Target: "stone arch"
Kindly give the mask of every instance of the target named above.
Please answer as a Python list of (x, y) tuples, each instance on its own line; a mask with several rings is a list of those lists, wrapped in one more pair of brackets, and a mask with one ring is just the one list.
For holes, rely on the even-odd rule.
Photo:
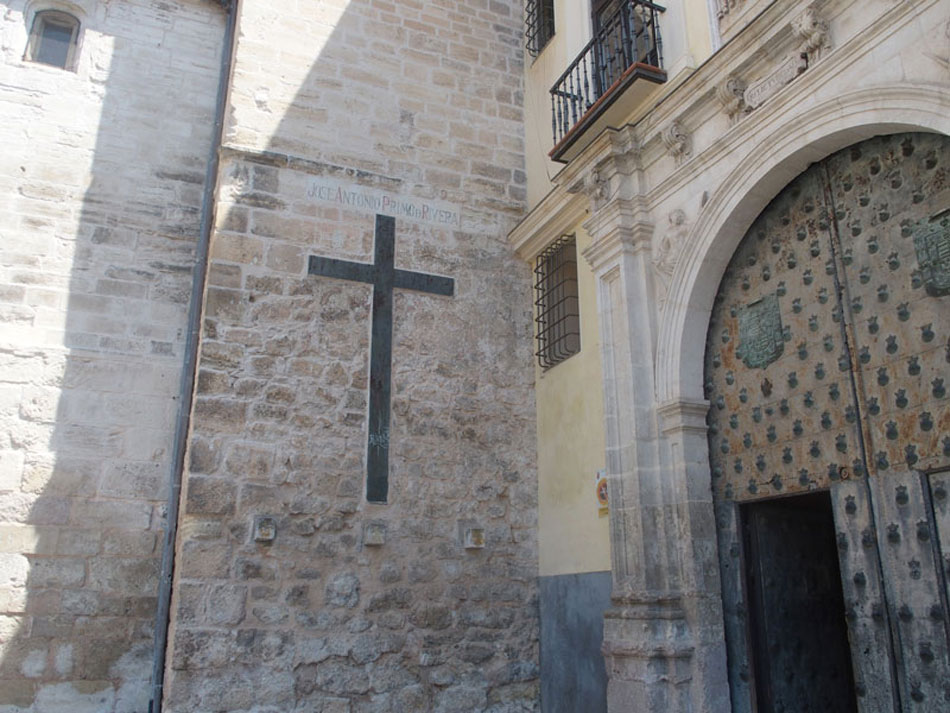
[(927, 87), (901, 86), (864, 89), (852, 92), (789, 117), (756, 145), (769, 147), (767, 155), (756, 149), (749, 150), (734, 166), (711, 197), (687, 239), (681, 259), (674, 270), (664, 317), (659, 323), (656, 382), (658, 403), (703, 400), (703, 357), (711, 307), (722, 276), (734, 252), (752, 222), (778, 192), (811, 164), (845, 147), (875, 135), (911, 131), (927, 131), (950, 135), (950, 96), (943, 90)]

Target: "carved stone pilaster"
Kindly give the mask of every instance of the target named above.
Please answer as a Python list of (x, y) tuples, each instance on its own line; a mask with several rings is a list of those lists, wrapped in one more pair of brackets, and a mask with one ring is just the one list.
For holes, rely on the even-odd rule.
[(745, 100), (744, 94), (747, 86), (745, 81), (731, 74), (721, 83), (717, 86), (716, 93), (718, 99), (729, 117), (731, 122), (734, 123), (748, 110)]
[(705, 438), (707, 431), (706, 417), (709, 407), (709, 401), (698, 401), (678, 400), (661, 404), (658, 408), (658, 414), (661, 420), (660, 431), (666, 435), (673, 433), (686, 433), (697, 434)]
[(807, 56), (810, 62), (814, 62), (820, 59), (823, 53), (830, 50), (830, 29), (829, 24), (821, 15), (815, 4), (811, 4), (793, 23), (793, 29), (796, 35), (800, 40), (800, 51)]
[(679, 596), (673, 592), (654, 593), (634, 591), (619, 582), (612, 595), (612, 607), (605, 612), (604, 625), (605, 639), (602, 647), (608, 674), (608, 710), (613, 711), (644, 710), (690, 710), (690, 687), (692, 677), (694, 646), (688, 632), (686, 614)]
[(591, 212), (595, 213), (605, 206), (610, 200), (630, 194), (624, 184), (626, 180), (639, 166), (640, 146), (630, 127), (624, 129), (607, 131), (592, 144), (590, 148), (576, 158), (565, 172), (560, 181), (568, 193), (585, 195), (591, 203)]
[(690, 157), (692, 153), (692, 147), (691, 136), (678, 120), (674, 120), (662, 131), (661, 136), (662, 140), (668, 151), (678, 166)]
[(635, 254), (650, 248), (655, 232), (655, 227), (642, 205), (636, 200), (616, 199), (592, 214), (583, 225), (592, 238), (592, 243), (584, 250), (583, 255), (595, 273), (601, 272), (608, 263), (613, 263), (620, 252)]

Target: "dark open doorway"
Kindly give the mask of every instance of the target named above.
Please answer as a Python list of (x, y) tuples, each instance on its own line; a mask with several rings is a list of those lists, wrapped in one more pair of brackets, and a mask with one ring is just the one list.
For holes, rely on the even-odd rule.
[(836, 547), (835, 529), (830, 496), (826, 491), (747, 504), (740, 506), (745, 556), (745, 574), (757, 713), (849, 713), (857, 711), (847, 628)]

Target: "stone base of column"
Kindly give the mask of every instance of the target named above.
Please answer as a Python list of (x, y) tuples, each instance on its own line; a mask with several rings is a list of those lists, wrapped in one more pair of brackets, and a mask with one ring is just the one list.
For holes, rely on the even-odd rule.
[(724, 713), (731, 709), (725, 674), (725, 647), (722, 641), (705, 641), (703, 621), (689, 623), (692, 618), (707, 607), (692, 597), (678, 593), (614, 592), (612, 606), (605, 612), (603, 652), (608, 676), (608, 713)]
[(611, 608), (605, 612), (603, 649), (608, 677), (608, 713), (660, 711), (667, 713), (691, 710), (690, 695), (694, 649), (680, 595), (624, 592), (614, 593)]

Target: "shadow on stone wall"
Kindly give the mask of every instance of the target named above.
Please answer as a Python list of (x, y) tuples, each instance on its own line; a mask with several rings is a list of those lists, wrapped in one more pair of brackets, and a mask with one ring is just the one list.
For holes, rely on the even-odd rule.
[[(293, 22), (301, 32), (277, 47), (273, 38), (288, 26), (280, 4), (245, 4), (223, 160), (177, 559), (165, 710), (532, 711), (538, 708), (536, 485), (529, 268), (511, 252), (505, 236), (525, 211), (521, 110), (521, 29), (519, 4), (470, 0), (403, 6), (356, 0), (339, 9), (303, 8)], [(306, 275), (309, 254), (362, 262), (373, 262), (374, 198), (388, 197), (462, 213), (457, 225), (397, 215), (396, 267), (455, 278), (452, 298), (395, 291), (389, 502), (382, 506), (364, 502), (371, 288), (364, 284)], [(252, 524), (261, 515), (277, 522), (274, 542), (254, 542)], [(464, 549), (461, 536), (470, 527), (484, 532), (486, 547)], [(315, 38), (321, 21), (333, 25), (322, 45)], [(367, 528), (381, 544), (368, 543)]]
[(26, 37), (23, 2), (8, 1), (4, 27), (7, 85), (18, 102), (7, 126), (17, 127), (9, 154), (7, 209), (17, 216), (4, 222), (10, 234), (0, 266), (5, 284), (4, 326), (2, 344), (4, 482), (0, 513), (4, 576), (0, 709), (12, 711), (117, 711), (141, 713), (147, 709), (161, 536), (172, 454), (172, 438), (204, 173), (210, 144), (224, 15), (213, 3), (192, 1), (103, 3), (76, 0), (84, 34), (76, 73), (20, 61)]

